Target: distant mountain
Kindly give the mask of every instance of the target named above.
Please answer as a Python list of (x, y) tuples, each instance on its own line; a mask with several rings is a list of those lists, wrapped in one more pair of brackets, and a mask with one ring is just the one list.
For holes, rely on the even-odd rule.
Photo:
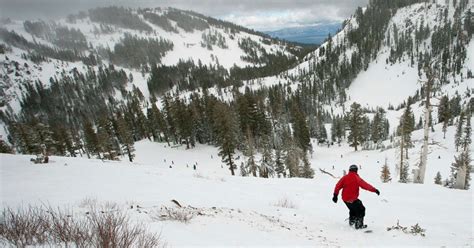
[(341, 23), (326, 23), (320, 24), (310, 26), (289, 28), (282, 29), (274, 31), (270, 31), (264, 32), (273, 37), (290, 41), (295, 42), (307, 44), (322, 44), (329, 34), (334, 35), (341, 27)]

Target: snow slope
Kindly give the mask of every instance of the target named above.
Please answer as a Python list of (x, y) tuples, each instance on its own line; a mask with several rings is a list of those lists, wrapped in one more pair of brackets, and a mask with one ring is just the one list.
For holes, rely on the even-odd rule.
[[(2, 206), (17, 206), (23, 204), (49, 204), (53, 206), (71, 207), (77, 213), (83, 213), (90, 202), (106, 203), (110, 206), (114, 203), (136, 221), (144, 222), (150, 230), (161, 234), (161, 238), (169, 245), (177, 247), (188, 246), (391, 246), (471, 246), (473, 241), (473, 205), (472, 190), (454, 190), (435, 185), (432, 179), (438, 170), (447, 179), (454, 153), (453, 141), (454, 127), (449, 127), (447, 139), (442, 139), (441, 126), (435, 126), (436, 133), (430, 138), (440, 145), (431, 145), (428, 160), (427, 183), (422, 185), (398, 183), (394, 174), (396, 155), (395, 150), (354, 152), (347, 146), (329, 148), (316, 146), (311, 163), (317, 173), (315, 179), (265, 179), (249, 177), (231, 177), (228, 169), (222, 167), (215, 147), (199, 145), (194, 149), (187, 150), (183, 147), (168, 147), (162, 143), (155, 143), (144, 140), (136, 143), (137, 153), (136, 162), (113, 162), (80, 158), (52, 157), (50, 164), (36, 165), (29, 161), (30, 156), (0, 154), (0, 189)], [(345, 220), (348, 214), (346, 206), (339, 201), (336, 205), (331, 200), (333, 188), (337, 180), (319, 172), (319, 167), (338, 177), (353, 163), (361, 165), (359, 173), (363, 178), (381, 191), (381, 196), (362, 190), (360, 197), (367, 209), (366, 222), (374, 233), (368, 234), (351, 229)], [(162, 206), (172, 207), (171, 199), (177, 199), (182, 205), (196, 207), (203, 214), (193, 218), (188, 224), (153, 219), (154, 214)], [(398, 231), (385, 229), (396, 224), (398, 220), (401, 225), (409, 227), (417, 223), (426, 230), (426, 237), (416, 236)], [(384, 184), (379, 180), (381, 165), (386, 157), (393, 177), (392, 182)], [(417, 131), (413, 134), (416, 146), (410, 150), (410, 165), (415, 163), (420, 146), (421, 132)], [(288, 200), (295, 208), (284, 208), (276, 205), (281, 200)], [(131, 205), (140, 205), (139, 209), (130, 209)], [(196, 172), (191, 166), (197, 162)]]

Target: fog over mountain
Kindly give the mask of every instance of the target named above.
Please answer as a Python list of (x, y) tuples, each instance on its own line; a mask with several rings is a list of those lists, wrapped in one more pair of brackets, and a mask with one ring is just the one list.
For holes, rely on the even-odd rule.
[(368, 0), (358, 0), (352, 1), (338, 0), (334, 1), (324, 0), (273, 1), (271, 0), (255, 1), (245, 0), (241, 1), (221, 0), (188, 1), (182, 0), (175, 1), (167, 0), (159, 0), (155, 1), (149, 0), (57, 0), (0, 0), (0, 17), (4, 18), (8, 17), (18, 19), (52, 19), (65, 16), (69, 14), (97, 7), (115, 5), (135, 8), (140, 7), (173, 7), (181, 9), (192, 10), (207, 15), (233, 22), (237, 24), (258, 30), (278, 30), (283, 28), (307, 26), (322, 22), (342, 21), (350, 16), (358, 6), (365, 6)]

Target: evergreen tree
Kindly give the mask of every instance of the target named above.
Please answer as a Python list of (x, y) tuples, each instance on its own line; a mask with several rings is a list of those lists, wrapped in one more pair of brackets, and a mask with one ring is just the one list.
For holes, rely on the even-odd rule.
[(104, 157), (105, 158), (111, 160), (115, 160), (117, 155), (117, 149), (115, 140), (115, 136), (112, 129), (112, 125), (107, 117), (103, 117), (99, 119), (97, 128), (97, 132), (98, 146)]
[(247, 172), (245, 164), (242, 162), (240, 166), (240, 174), (242, 177), (246, 177), (248, 176), (248, 172)]
[(126, 153), (128, 157), (130, 162), (133, 162), (133, 158), (135, 157), (134, 152), (135, 152), (134, 143), (132, 132), (132, 131), (127, 122), (121, 113), (120, 112), (116, 114), (116, 132), (121, 144), (122, 144), (122, 150)]
[(95, 155), (93, 154), (99, 155), (99, 143), (96, 132), (95, 131), (93, 127), (91, 122), (89, 120), (85, 120), (87, 121), (84, 121), (83, 129), (84, 135), (86, 152), (89, 159), (90, 158), (90, 154)]
[(388, 138), (388, 129), (389, 131), (388, 121), (386, 117), (385, 116), (385, 109), (378, 107), (373, 119), (371, 127), (371, 140), (375, 143), (377, 148), (379, 148), (381, 144), (382, 141)]
[(441, 185), (442, 183), (442, 178), (440, 172), (438, 171), (434, 179), (435, 184)]
[(13, 154), (14, 153), (13, 150), (4, 140), (0, 139), (0, 153), (9, 153)]
[(257, 173), (258, 167), (255, 160), (255, 153), (254, 140), (250, 131), (250, 128), (247, 128), (246, 146), (245, 148), (244, 155), (248, 157), (246, 168), (247, 166), (249, 173), (250, 173), (255, 177), (257, 177)]
[(293, 134), (296, 144), (302, 149), (304, 153), (311, 151), (310, 136), (309, 129), (307, 124), (306, 119), (302, 111), (300, 111), (297, 107), (293, 108), (293, 128), (294, 136)]
[(289, 149), (286, 151), (285, 164), (289, 173), (289, 177), (299, 177), (300, 175), (299, 167), (300, 161), (300, 155), (302, 152), (299, 147), (297, 147), (294, 143), (289, 145)]
[(286, 172), (285, 165), (283, 159), (282, 151), (281, 149), (277, 147), (275, 150), (275, 170), (276, 174), (278, 177), (283, 176), (281, 177), (286, 177)]
[(405, 156), (407, 160), (408, 158), (408, 150), (411, 146), (412, 148), (411, 134), (414, 129), (414, 116), (411, 109), (410, 105), (408, 100), (407, 106), (403, 114), (400, 119), (400, 123), (397, 130), (398, 134), (402, 137), (403, 145), (405, 149)]
[(409, 169), (408, 154), (403, 154), (408, 152), (405, 148), (405, 144), (404, 137), (402, 134), (400, 137), (400, 142), (399, 147), (397, 150), (399, 158), (399, 162), (397, 164), (397, 171), (399, 175), (399, 182), (406, 183), (408, 182), (408, 171)]
[(351, 106), (351, 110), (348, 114), (347, 119), (350, 133), (348, 137), (350, 144), (350, 146), (354, 147), (356, 152), (358, 149), (358, 147), (363, 139), (362, 134), (363, 136), (363, 126), (364, 116), (362, 112), (361, 105), (357, 103), (354, 102)]
[(443, 96), (440, 101), (438, 109), (438, 121), (443, 123), (443, 128), (442, 126), (443, 134), (443, 138), (445, 139), (447, 129), (449, 122), (451, 118), (451, 112), (450, 108), (449, 99), (447, 96)]
[(387, 157), (385, 160), (385, 162), (382, 168), (381, 175), (381, 179), (383, 183), (387, 183), (387, 182), (391, 181), (390, 172), (387, 161)]
[(268, 178), (273, 176), (275, 172), (273, 157), (270, 145), (268, 141), (268, 138), (265, 138), (263, 143), (263, 147), (262, 156), (260, 163), (259, 172), (260, 177)]
[(314, 178), (314, 170), (312, 169), (306, 154), (305, 153), (302, 157), (303, 166), (302, 169), (301, 174), (300, 172), (301, 177), (308, 178)]
[(470, 183), (471, 159), (470, 146), (472, 141), (471, 138), (472, 133), (471, 126), (471, 119), (470, 115), (466, 115), (466, 126), (462, 130), (462, 136), (460, 139), (461, 153), (457, 156), (455, 156), (455, 161), (452, 165), (452, 180), (454, 183), (453, 187), (460, 189), (469, 189)]
[(464, 111), (462, 111), (459, 117), (458, 122), (456, 127), (455, 138), (454, 136), (455, 142), (456, 151), (458, 151), (458, 150), (462, 143), (463, 127), (463, 126), (465, 119), (465, 115)]
[(219, 156), (221, 156), (223, 162), (227, 164), (231, 173), (231, 175), (235, 175), (236, 166), (234, 162), (234, 155), (237, 144), (235, 120), (230, 109), (226, 104), (222, 103), (216, 103), (214, 111), (214, 116), (216, 123), (216, 129), (217, 137), (219, 148)]

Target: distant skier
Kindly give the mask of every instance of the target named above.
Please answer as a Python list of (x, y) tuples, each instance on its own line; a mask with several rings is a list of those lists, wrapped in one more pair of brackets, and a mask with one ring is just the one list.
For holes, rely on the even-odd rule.
[(349, 209), (349, 223), (352, 227), (354, 225), (356, 229), (366, 228), (368, 226), (364, 224), (365, 208), (361, 201), (358, 199), (359, 193), (359, 187), (369, 191), (374, 192), (378, 195), (380, 195), (379, 191), (371, 185), (364, 181), (357, 173), (358, 169), (357, 165), (351, 165), (349, 168), (349, 173), (341, 178), (336, 185), (334, 191), (333, 197), (332, 199), (334, 203), (337, 203), (339, 190), (343, 189), (342, 194), (342, 198), (344, 202)]

